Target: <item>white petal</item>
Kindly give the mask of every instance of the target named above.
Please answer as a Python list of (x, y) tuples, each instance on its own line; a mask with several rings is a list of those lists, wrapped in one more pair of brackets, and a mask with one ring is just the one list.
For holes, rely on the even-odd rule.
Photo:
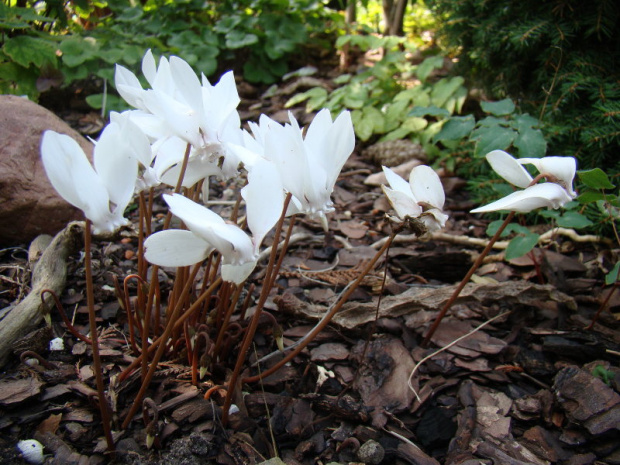
[(540, 158), (525, 158), (517, 160), (522, 164), (533, 164), (541, 174), (549, 174), (555, 177), (565, 189), (567, 189), (570, 195), (574, 198), (576, 194), (573, 189), (573, 183), (576, 171), (576, 161), (574, 157), (551, 156)]
[(284, 190), (277, 169), (273, 163), (263, 159), (254, 165), (248, 176), (248, 184), (242, 189), (241, 193), (246, 203), (247, 219), (249, 228), (253, 235), (254, 249), (256, 254), (266, 234), (272, 229), (279, 219), (282, 214), (284, 199)]
[(154, 57), (150, 48), (145, 54), (142, 61), (142, 72), (145, 77), (152, 87), (156, 77), (157, 72), (157, 68)]
[(187, 62), (176, 56), (172, 56), (169, 61), (170, 67), (170, 71), (176, 87), (181, 95), (183, 96), (185, 103), (192, 107), (196, 112), (203, 113), (203, 108), (201, 84), (195, 72)]
[(94, 149), (94, 165), (97, 172), (107, 189), (110, 200), (123, 210), (132, 198), (136, 183), (138, 167), (138, 161), (133, 155), (125, 140), (121, 138), (121, 130), (119, 125), (111, 122), (103, 131)]
[(532, 178), (527, 171), (514, 157), (503, 151), (499, 150), (495, 150), (487, 154), (486, 158), (495, 172), (510, 183), (518, 187), (524, 188), (531, 184)]
[(150, 263), (161, 266), (174, 267), (189, 266), (202, 261), (206, 258), (213, 249), (210, 244), (194, 234), (190, 231), (182, 230), (165, 230), (153, 234), (147, 238), (144, 244), (145, 250), (145, 257)]
[(411, 190), (415, 199), (419, 202), (426, 203), (441, 210), (445, 202), (445, 195), (442, 183), (436, 172), (430, 167), (426, 165), (420, 165), (413, 168), (410, 174), (409, 182)]
[(132, 106), (136, 108), (144, 109), (144, 106), (142, 102), (142, 97), (144, 90), (135, 74), (123, 66), (117, 64), (115, 70), (115, 87), (123, 99)]
[(418, 203), (412, 192), (410, 184), (388, 167), (383, 166), (383, 171), (390, 186), (391, 190), (399, 192), (405, 196), (409, 198), (412, 203)]
[(566, 190), (557, 184), (553, 183), (542, 183), (529, 187), (524, 190), (515, 192), (499, 200), (485, 206), (472, 210), (471, 213), (477, 213), (506, 210), (525, 213), (541, 207), (559, 208), (572, 199)]
[(92, 167), (83, 151), (77, 142), (69, 136), (50, 131), (45, 131), (42, 138), (41, 149), (41, 155), (44, 168), (51, 183), (61, 197), (74, 206), (84, 211), (85, 215), (92, 220), (92, 214), (98, 211), (109, 211), (109, 199), (107, 191), (103, 183)]
[(404, 219), (407, 217), (416, 218), (422, 214), (422, 208), (413, 200), (411, 196), (399, 191), (391, 189), (383, 184), (382, 188), (389, 201), (399, 218)]
[(445, 227), (446, 222), (450, 217), (437, 209), (430, 209), (422, 214), (419, 219), (424, 223), (426, 227), (428, 232), (431, 232), (439, 230)]

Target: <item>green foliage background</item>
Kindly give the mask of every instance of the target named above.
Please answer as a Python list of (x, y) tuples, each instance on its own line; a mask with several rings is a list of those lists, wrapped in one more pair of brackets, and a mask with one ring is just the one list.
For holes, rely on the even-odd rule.
[(436, 15), (439, 23), (440, 40), (460, 58), (456, 71), (468, 78), (470, 84), (482, 86), (491, 99), (509, 97), (518, 102), (522, 110), (541, 117), (551, 153), (577, 156), (582, 168), (603, 167), (613, 173), (620, 171), (620, 159), (618, 152), (620, 142), (620, 3), (616, 0), (595, 0), (588, 2), (573, 0), (552, 0), (543, 2), (536, 0), (426, 0), (429, 6)]

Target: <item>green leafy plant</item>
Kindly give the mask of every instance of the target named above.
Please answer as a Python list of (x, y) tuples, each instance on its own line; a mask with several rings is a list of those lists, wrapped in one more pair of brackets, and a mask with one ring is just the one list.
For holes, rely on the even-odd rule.
[[(337, 88), (331, 92), (322, 87), (316, 87), (292, 97), (285, 105), (289, 107), (305, 101), (307, 111), (311, 112), (321, 108), (328, 108), (333, 111), (351, 109), (357, 137), (364, 141), (372, 139), (387, 140), (401, 139), (407, 137), (427, 145), (438, 128), (431, 124), (431, 118), (437, 114), (449, 116), (460, 111), (467, 95), (462, 77), (431, 78), (432, 72), (443, 66), (443, 57), (431, 56), (414, 66), (407, 55), (416, 50), (415, 46), (404, 38), (391, 36), (382, 37), (371, 35), (346, 35), (340, 37), (335, 44), (339, 48), (346, 46), (355, 47), (364, 52), (371, 50), (382, 50), (383, 55), (380, 60), (356, 74), (344, 74), (333, 80)], [(414, 108), (432, 106), (431, 110), (425, 113), (411, 113)]]

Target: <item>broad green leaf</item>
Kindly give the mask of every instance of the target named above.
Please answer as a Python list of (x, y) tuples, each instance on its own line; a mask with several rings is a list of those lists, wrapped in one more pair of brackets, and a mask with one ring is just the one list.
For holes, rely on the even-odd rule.
[(432, 104), (439, 107), (443, 107), (449, 98), (451, 96), (463, 85), (464, 81), (463, 77), (457, 76), (458, 77), (444, 78), (434, 84), (430, 95)]
[(517, 236), (510, 241), (506, 249), (505, 254), (505, 258), (508, 260), (514, 259), (522, 256), (531, 251), (536, 245), (538, 241), (540, 236), (537, 234), (529, 233), (531, 234)]
[(529, 128), (525, 128), (520, 130), (514, 142), (514, 146), (519, 150), (519, 157), (540, 158), (546, 154), (547, 145), (542, 132), (538, 129)]
[[(529, 234), (530, 232), (528, 229), (522, 226), (517, 223), (509, 223), (502, 232), (501, 237), (505, 237), (513, 233), (518, 233)], [(495, 220), (487, 226), (486, 234), (490, 237), (494, 236), (501, 226), (505, 220)]]
[(412, 132), (416, 133), (424, 129), (428, 126), (428, 122), (426, 119), (418, 117), (409, 117), (403, 122), (402, 127), (408, 129)]
[(226, 34), (226, 47), (232, 49), (236, 49), (249, 46), (254, 44), (258, 42), (258, 38), (255, 34), (249, 33), (239, 30), (232, 30)]
[(25, 35), (21, 35), (7, 39), (2, 48), (3, 52), (10, 57), (15, 62), (22, 66), (27, 67), (32, 64), (39, 68), (46, 64), (50, 64), (56, 62), (56, 48), (54, 44), (46, 40)]
[(418, 66), (416, 71), (417, 77), (424, 83), (432, 71), (443, 66), (444, 57), (440, 56), (434, 56), (427, 58), (422, 62)]
[(358, 86), (351, 86), (347, 93), (343, 96), (343, 103), (347, 108), (354, 109), (360, 109), (365, 107), (368, 103), (368, 91), (366, 87)]
[(428, 116), (445, 118), (450, 117), (450, 112), (445, 109), (435, 106), (431, 106), (427, 107), (417, 106), (409, 113), (409, 116), (414, 116), (421, 117)]
[(561, 227), (578, 229), (594, 225), (592, 221), (591, 221), (585, 216), (578, 212), (574, 211), (567, 211), (562, 214), (557, 220), (557, 224)]
[(541, 121), (536, 118), (526, 113), (525, 114), (515, 115), (514, 119), (517, 125), (517, 128), (520, 132), (526, 128), (533, 128), (541, 126)]
[(400, 126), (407, 115), (409, 106), (408, 102), (404, 100), (400, 100), (389, 104), (385, 110), (385, 126), (384, 130), (387, 132), (395, 130), (399, 126)]
[(451, 114), (460, 113), (467, 97), (468, 93), (467, 89), (464, 87), (459, 87), (454, 93), (453, 95), (449, 97), (447, 101), (445, 102), (444, 107)]
[(411, 130), (405, 127), (400, 127), (390, 132), (389, 132), (382, 137), (381, 136), (380, 141), (384, 141), (399, 140), (403, 139), (411, 133)]
[(605, 277), (605, 281), (607, 285), (611, 285), (613, 284), (618, 280), (618, 276), (620, 271), (620, 262), (617, 262), (613, 268)]
[(356, 135), (363, 141), (368, 140), (372, 135), (374, 126), (373, 122), (368, 119), (364, 119), (363, 112), (360, 110), (355, 110), (351, 112), (351, 116)]
[(588, 187), (594, 189), (611, 189), (615, 187), (610, 181), (607, 175), (604, 171), (599, 168), (594, 168), (594, 169), (582, 171), (578, 171), (577, 173), (581, 181)]
[(504, 100), (493, 102), (489, 102), (481, 101), (481, 107), (484, 112), (496, 116), (504, 116), (512, 114), (515, 110), (515, 106), (514, 102), (510, 99), (504, 99)]
[(342, 85), (348, 83), (351, 79), (351, 74), (343, 74), (333, 79), (333, 82), (338, 85)]
[(60, 45), (60, 49), (62, 52), (62, 57), (63, 63), (70, 67), (76, 67), (93, 58), (98, 56), (99, 46), (95, 39), (91, 38), (85, 38), (71, 37), (62, 41)]
[(606, 195), (601, 192), (595, 191), (587, 191), (580, 194), (576, 199), (579, 203), (584, 204), (592, 203), (597, 201), (606, 199)]
[(494, 127), (492, 128), (481, 128), (475, 132), (477, 132), (476, 136), (471, 138), (476, 140), (474, 155), (476, 157), (482, 157), (494, 150), (506, 150), (516, 138), (517, 134), (514, 130), (500, 127)]
[(433, 139), (434, 142), (445, 140), (460, 140), (470, 135), (476, 124), (475, 119), (473, 115), (470, 115), (462, 117), (452, 117), (445, 122), (441, 130)]
[(316, 87), (302, 93), (297, 94), (292, 97), (285, 103), (284, 107), (289, 108), (297, 104), (307, 100), (313, 97), (323, 97), (324, 101), (327, 97), (328, 93), (324, 88), (320, 87)]

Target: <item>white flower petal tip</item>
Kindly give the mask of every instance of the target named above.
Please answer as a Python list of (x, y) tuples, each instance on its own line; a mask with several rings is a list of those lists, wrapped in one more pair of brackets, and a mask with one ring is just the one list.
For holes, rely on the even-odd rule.
[(23, 457), (28, 463), (33, 464), (44, 464), (44, 457), (43, 453), (44, 447), (39, 441), (32, 439), (27, 440), (22, 440), (17, 443), (17, 447)]
[(519, 161), (506, 152), (499, 150), (494, 150), (486, 155), (487, 160), (495, 172), (511, 184), (523, 188), (527, 187), (532, 181), (532, 177), (527, 171), (519, 162)]
[[(573, 189), (573, 182), (576, 171), (576, 160), (572, 157), (562, 157), (556, 156), (540, 158), (528, 158), (516, 159), (507, 153), (499, 150), (488, 153), (486, 158), (497, 173), (510, 183), (518, 187), (524, 188), (492, 203), (472, 210), (471, 213), (480, 213), (504, 210), (526, 213), (536, 209), (546, 207), (556, 209), (561, 207), (576, 197), (577, 193)], [(539, 172), (539, 177), (545, 177), (547, 182), (531, 185), (534, 180), (524, 168), (525, 164), (532, 164)]]
[(521, 213), (526, 213), (536, 209), (545, 207), (557, 209), (573, 199), (562, 186), (554, 183), (544, 183), (531, 186), (523, 190), (512, 193), (505, 197), (485, 206), (472, 210), (471, 213), (481, 213), (497, 211), (513, 211)]
[[(61, 197), (84, 212), (85, 217), (92, 222), (94, 234), (114, 231), (128, 223), (123, 217), (124, 210), (131, 199), (137, 177), (137, 159), (127, 159), (125, 150), (114, 150), (111, 138), (116, 136), (115, 128), (111, 127), (101, 144), (95, 145), (94, 154), (95, 166), (100, 166), (100, 173), (93, 168), (79, 144), (71, 137), (48, 130), (43, 133), (41, 144), (41, 157), (44, 168), (51, 183)], [(116, 139), (121, 147), (123, 141)]]
[(153, 234), (147, 238), (144, 244), (146, 260), (155, 265), (169, 267), (177, 267), (190, 266), (205, 259), (213, 249), (213, 246), (201, 238), (195, 235), (191, 231), (179, 230), (165, 230)]
[(415, 219), (422, 223), (427, 232), (439, 230), (445, 227), (446, 222), (449, 217), (442, 211), (445, 201), (445, 193), (440, 179), (436, 172), (430, 167), (425, 165), (420, 165), (413, 168), (410, 174), (409, 183), (384, 165), (383, 170), (391, 187), (383, 185), (382, 188), (400, 220)]

